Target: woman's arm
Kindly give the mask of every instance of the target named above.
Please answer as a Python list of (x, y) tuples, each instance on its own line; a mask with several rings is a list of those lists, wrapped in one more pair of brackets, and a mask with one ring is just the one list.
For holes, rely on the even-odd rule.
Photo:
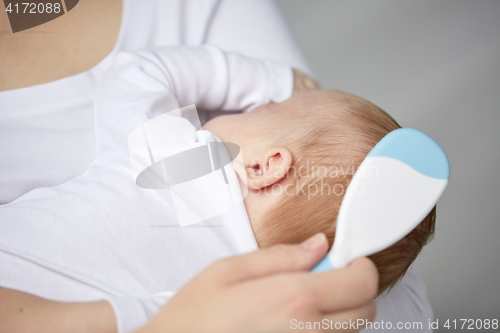
[(113, 310), (110, 304), (103, 300), (94, 302), (70, 303), (52, 301), (26, 293), (10, 289), (0, 287), (0, 332), (14, 332), (18, 333), (49, 332), (53, 333), (64, 332), (85, 333), (83, 332), (102, 333), (112, 333), (116, 332), (116, 322)]

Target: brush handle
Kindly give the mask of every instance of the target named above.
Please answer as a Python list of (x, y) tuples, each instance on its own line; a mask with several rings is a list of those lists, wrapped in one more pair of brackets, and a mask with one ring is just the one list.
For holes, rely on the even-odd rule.
[(311, 272), (316, 273), (324, 272), (326, 271), (333, 270), (334, 268), (331, 263), (328, 255), (326, 255), (311, 271)]

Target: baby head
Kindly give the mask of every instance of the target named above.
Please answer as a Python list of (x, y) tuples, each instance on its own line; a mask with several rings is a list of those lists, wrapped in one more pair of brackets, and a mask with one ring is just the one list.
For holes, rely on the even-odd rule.
[[(364, 99), (341, 91), (317, 90), (298, 94), (283, 103), (263, 105), (248, 113), (218, 117), (207, 123), (204, 127), (211, 131), (223, 141), (236, 143), (240, 146), (244, 160), (244, 169), (235, 167), (237, 173), (246, 173), (248, 192), (245, 203), (256, 239), (261, 249), (280, 243), (298, 243), (320, 231), (325, 233), (331, 245), (334, 239), (336, 219), (346, 189), (356, 170), (367, 154), (386, 134), (400, 127), (387, 113)], [(375, 262), (380, 274), (379, 292), (381, 293), (394, 285), (404, 274), (434, 232), (435, 214), (435, 208), (428, 215), (411, 233), (394, 245), (370, 257)]]

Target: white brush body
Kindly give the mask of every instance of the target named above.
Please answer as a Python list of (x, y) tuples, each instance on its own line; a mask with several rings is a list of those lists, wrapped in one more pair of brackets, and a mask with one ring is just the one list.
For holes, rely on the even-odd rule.
[[(432, 178), (416, 171), (405, 163), (391, 158), (375, 156), (366, 158), (360, 166), (348, 187), (340, 209), (337, 221), (337, 235), (332, 250), (329, 255), (332, 265), (336, 268), (344, 267), (355, 258), (372, 254), (382, 250), (393, 244), (410, 232), (421, 222), (432, 209), (446, 187), (448, 180)], [(428, 193), (423, 197), (421, 193)], [(409, 223), (403, 221), (414, 221)]]

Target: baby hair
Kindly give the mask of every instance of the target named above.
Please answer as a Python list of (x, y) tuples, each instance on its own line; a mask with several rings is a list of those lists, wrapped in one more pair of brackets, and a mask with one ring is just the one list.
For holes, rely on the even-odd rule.
[[(373, 147), (388, 133), (400, 127), (398, 123), (384, 111), (367, 100), (345, 92), (324, 90), (308, 94), (297, 107), (300, 111), (291, 113), (274, 131), (280, 133), (273, 145), (288, 148), (293, 155), (293, 164), (284, 181), (274, 185), (272, 191), (280, 196), (278, 203), (265, 217), (255, 232), (260, 247), (264, 248), (280, 243), (298, 243), (318, 232), (325, 232), (331, 246), (334, 240), (336, 220), (345, 190), (360, 164)], [(408, 235), (392, 246), (369, 257), (376, 263), (380, 276), (379, 294), (391, 288), (400, 280), (423, 247), (433, 237), (435, 222), (435, 206), (425, 219)]]

